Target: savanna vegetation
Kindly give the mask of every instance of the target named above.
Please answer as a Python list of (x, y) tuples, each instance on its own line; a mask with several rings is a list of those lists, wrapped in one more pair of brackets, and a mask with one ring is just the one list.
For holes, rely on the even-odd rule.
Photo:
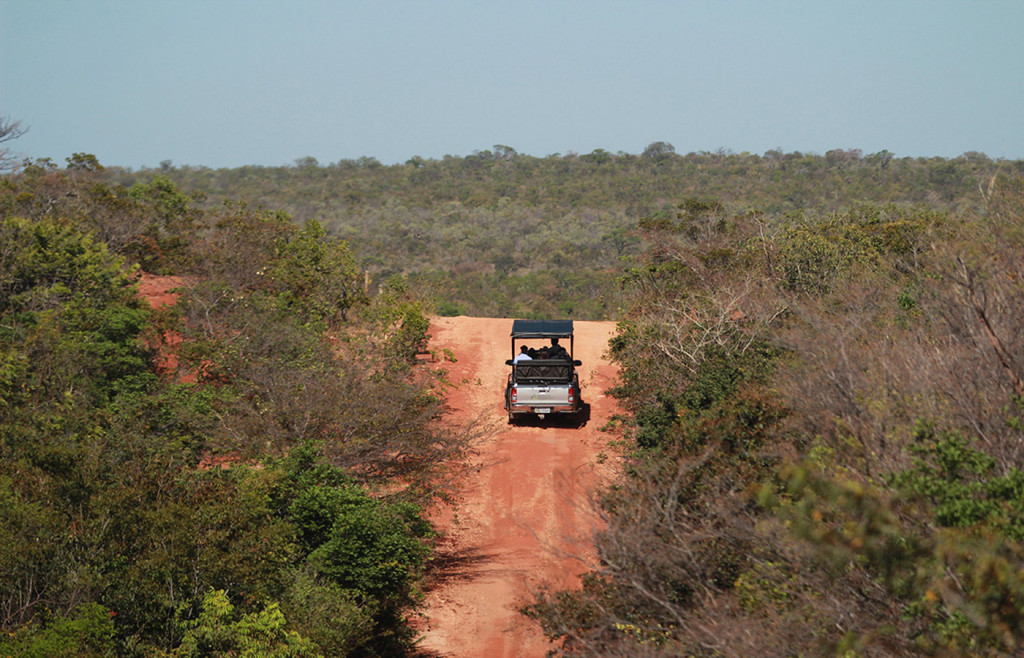
[(857, 205), (835, 212), (794, 214), (777, 220), (717, 201), (685, 199), (673, 218), (650, 218), (639, 223), (646, 247), (642, 259), (623, 273), (626, 311), (609, 351), (623, 369), (617, 394), (628, 412), (619, 422), (625, 459), (623, 475), (598, 501), (606, 526), (597, 537), (601, 565), (586, 576), (581, 590), (547, 592), (525, 610), (562, 642), (560, 655), (639, 656), (841, 655), (846, 656), (1017, 655), (1024, 645), (1024, 471), (1024, 359), (1024, 186), (1020, 177), (998, 177), (978, 191), (978, 207), (958, 210), (896, 205)]
[[(0, 656), (399, 655), (415, 640), (407, 620), (421, 600), (421, 579), (431, 552), (433, 530), (422, 514), (424, 505), (446, 495), (451, 469), (472, 433), (435, 422), (443, 412), (443, 373), (417, 366), (429, 322), (403, 281), (386, 282), (372, 299), (365, 293), (363, 275), (345, 241), (330, 237), (315, 220), (298, 225), (281, 213), (234, 204), (207, 211), (164, 177), (127, 187), (108, 183), (96, 158), (76, 153), (64, 168), (31, 163), (0, 181), (0, 626)], [(179, 303), (155, 311), (137, 295), (139, 269), (177, 274)]]
[[(406, 650), (432, 534), (421, 507), (446, 494), (452, 466), (473, 435), (435, 422), (443, 412), (443, 375), (417, 367), (430, 313), (616, 320), (620, 330), (608, 349), (622, 369), (616, 394), (625, 412), (606, 428), (618, 435), (624, 472), (597, 502), (606, 524), (596, 539), (601, 563), (576, 591), (547, 591), (525, 610), (556, 642), (556, 653), (585, 656), (878, 655), (1004, 655), (1019, 652), (1024, 638), (1024, 362), (1024, 162), (994, 161), (976, 152), (952, 159), (895, 158), (891, 153), (679, 153), (660, 141), (639, 155), (595, 153), (531, 157), (504, 146), (466, 156), (385, 166), (370, 157), (323, 166), (308, 157), (286, 168), (106, 170), (90, 155), (28, 163), (3, 178), (0, 190), (0, 527), (0, 655), (211, 655), (388, 655)], [(139, 269), (181, 277), (178, 305), (153, 311), (138, 300), (134, 280)]]
[(313, 218), (333, 236), (348, 240), (358, 261), (369, 273), (374, 285), (400, 273), (432, 302), (437, 313), (496, 317), (570, 317), (580, 319), (617, 319), (620, 311), (618, 280), (625, 258), (638, 258), (644, 247), (634, 229), (641, 218), (673, 219), (677, 205), (687, 198), (716, 199), (735, 212), (758, 211), (774, 223), (794, 214), (840, 212), (860, 204), (894, 204), (957, 213), (980, 210), (983, 201), (978, 188), (986, 189), (997, 173), (1024, 174), (1023, 162), (993, 160), (977, 152), (954, 158), (900, 158), (886, 151), (870, 154), (838, 148), (822, 156), (777, 150), (762, 154), (713, 152), (678, 154), (670, 143), (654, 142), (637, 154), (598, 151), (533, 157), (501, 144), (464, 157), (412, 158), (403, 164), (385, 166), (369, 157), (323, 165), (309, 157), (296, 160), (293, 166), (213, 169), (164, 163), (155, 170), (108, 170), (109, 179), (129, 187), (161, 176), (202, 197), (204, 206), (216, 208), (226, 200), (244, 199), (253, 204), (284, 211), (300, 223)]

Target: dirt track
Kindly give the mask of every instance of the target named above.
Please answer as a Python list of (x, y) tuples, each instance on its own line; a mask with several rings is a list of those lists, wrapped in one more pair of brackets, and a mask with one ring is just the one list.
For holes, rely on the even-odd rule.
[[(605, 445), (609, 437), (598, 430), (615, 410), (614, 401), (603, 394), (614, 382), (615, 370), (603, 357), (615, 323), (575, 322), (575, 356), (583, 362), (580, 372), (583, 401), (590, 405), (590, 419), (581, 427), (540, 423), (509, 427), (502, 404), (510, 347), (511, 320), (460, 317), (435, 319), (430, 328), (432, 350), (450, 349), (458, 361), (441, 363), (455, 387), (448, 400), (462, 418), (478, 418), (495, 429), (483, 439), (456, 506), (435, 510), (434, 520), (445, 534), (421, 622), (423, 655), (456, 658), (540, 658), (550, 647), (537, 626), (517, 613), (518, 606), (531, 601), (531, 593), (541, 586), (572, 587), (594, 557), (590, 538), (594, 524), (588, 513), (588, 494), (611, 471), (612, 457)], [(139, 292), (154, 308), (174, 302), (178, 296), (170, 291), (184, 282), (178, 277), (142, 276)], [(165, 346), (173, 346), (180, 339), (168, 334)], [(172, 366), (173, 353), (161, 358)], [(607, 451), (608, 461), (598, 458)]]
[(550, 647), (537, 626), (517, 613), (517, 607), (531, 600), (531, 593), (541, 586), (572, 587), (594, 558), (590, 537), (594, 526), (587, 504), (589, 492), (608, 474), (610, 461), (600, 463), (609, 435), (598, 431), (616, 407), (603, 392), (614, 383), (615, 370), (603, 357), (615, 323), (606, 322), (575, 322), (575, 357), (583, 362), (580, 372), (583, 400), (590, 405), (590, 418), (584, 425), (532, 423), (526, 426), (508, 426), (502, 404), (510, 347), (511, 319), (457, 317), (435, 319), (430, 328), (432, 350), (450, 349), (458, 361), (444, 364), (455, 389), (449, 401), (461, 416), (482, 418), (496, 429), (485, 438), (474, 461), (474, 477), (465, 482), (456, 508), (437, 510), (434, 518), (446, 535), (426, 603), (422, 649), (429, 655), (457, 658), (498, 657), (542, 657)]

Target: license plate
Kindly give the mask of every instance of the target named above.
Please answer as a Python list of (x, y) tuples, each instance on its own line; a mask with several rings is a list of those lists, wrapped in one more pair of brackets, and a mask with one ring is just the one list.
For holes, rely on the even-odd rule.
[(537, 407), (539, 408), (534, 408), (534, 412), (538, 414), (548, 414), (552, 412), (552, 408), (541, 408)]

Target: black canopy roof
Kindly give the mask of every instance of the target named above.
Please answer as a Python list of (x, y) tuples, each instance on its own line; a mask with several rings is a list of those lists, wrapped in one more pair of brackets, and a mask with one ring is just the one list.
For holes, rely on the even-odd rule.
[(573, 336), (573, 320), (530, 320), (518, 319), (513, 321), (511, 336), (515, 338), (567, 338)]

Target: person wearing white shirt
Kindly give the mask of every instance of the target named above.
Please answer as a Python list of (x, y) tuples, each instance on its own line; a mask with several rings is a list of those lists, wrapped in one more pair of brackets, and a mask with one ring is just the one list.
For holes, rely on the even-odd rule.
[(526, 345), (521, 345), (521, 352), (514, 358), (513, 363), (519, 363), (525, 361), (532, 360), (531, 356), (528, 353), (528, 349)]

